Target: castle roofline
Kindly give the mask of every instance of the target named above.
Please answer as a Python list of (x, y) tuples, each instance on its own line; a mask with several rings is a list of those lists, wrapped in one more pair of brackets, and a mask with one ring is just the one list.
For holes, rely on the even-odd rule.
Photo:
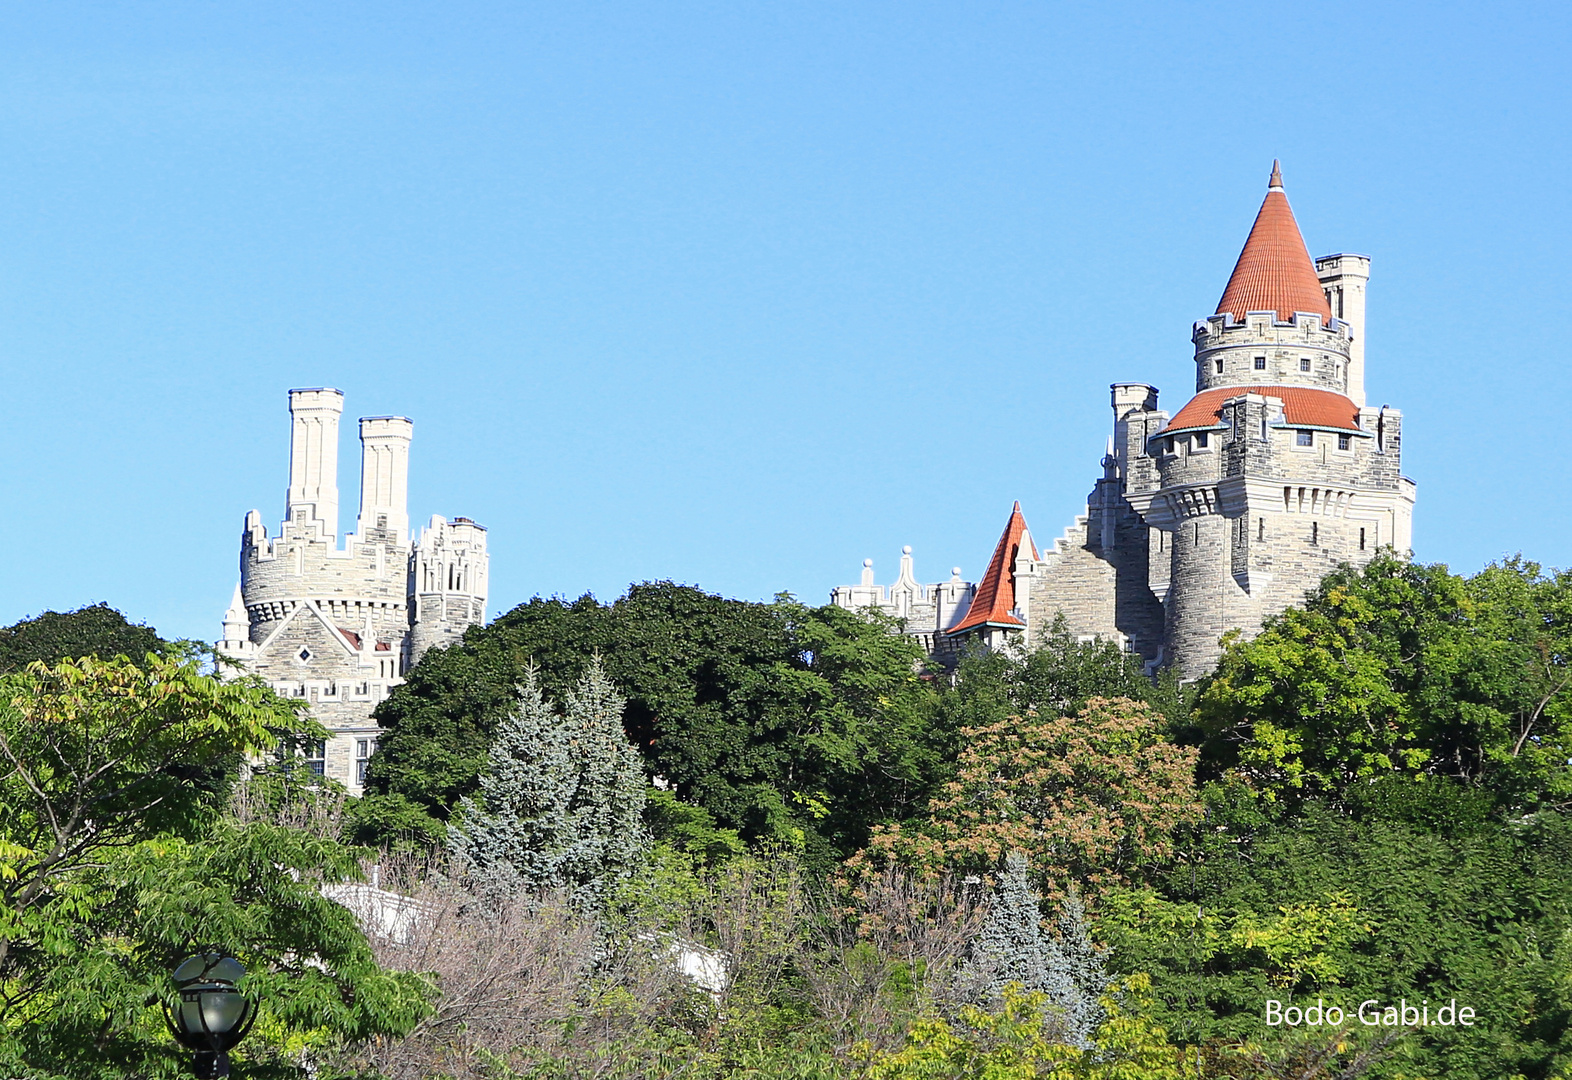
[(1269, 189), (1215, 312), (1226, 313), (1241, 321), (1251, 312), (1274, 311), (1282, 321), (1290, 321), (1295, 311), (1320, 315), (1325, 326), (1332, 318), (1319, 278), (1282, 187), (1279, 165), (1275, 160)]
[(1024, 543), (1034, 561), (1039, 557), (1017, 500), (985, 574), (979, 583), (966, 618), (945, 632), (952, 636), (983, 627), (1024, 629), (1027, 625), (1012, 613), (1017, 606), (1014, 577), (1014, 565)]
[(1284, 423), (1290, 427), (1320, 428), (1337, 431), (1364, 434), (1358, 422), (1359, 409), (1350, 398), (1332, 391), (1302, 386), (1251, 385), (1214, 388), (1201, 392), (1185, 405), (1157, 435), (1165, 436), (1184, 431), (1209, 430), (1222, 426), (1221, 411), (1225, 402), (1241, 396), (1253, 394), (1282, 400), (1284, 405)]

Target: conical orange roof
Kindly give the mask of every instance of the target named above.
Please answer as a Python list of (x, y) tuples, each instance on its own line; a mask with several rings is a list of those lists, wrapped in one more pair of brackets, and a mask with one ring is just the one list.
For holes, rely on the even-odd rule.
[(1274, 161), (1269, 189), (1216, 311), (1230, 314), (1239, 321), (1250, 311), (1274, 311), (1280, 321), (1289, 321), (1295, 311), (1319, 314), (1326, 324), (1332, 319), (1328, 304), (1282, 186), (1279, 164)]
[(1017, 500), (1009, 520), (983, 579), (978, 585), (966, 617), (947, 632), (955, 634), (986, 625), (1025, 628), (1025, 623), (1011, 613), (1016, 606), (1013, 570), (1024, 538), (1033, 559), (1038, 558), (1037, 550), (1032, 542)]

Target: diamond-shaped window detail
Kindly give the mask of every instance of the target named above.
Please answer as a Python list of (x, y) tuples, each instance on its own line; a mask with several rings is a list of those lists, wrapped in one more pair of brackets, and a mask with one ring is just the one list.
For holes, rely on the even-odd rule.
[(312, 654), (308, 648), (302, 648), (298, 655), (299, 660), (303, 662), (311, 660)]

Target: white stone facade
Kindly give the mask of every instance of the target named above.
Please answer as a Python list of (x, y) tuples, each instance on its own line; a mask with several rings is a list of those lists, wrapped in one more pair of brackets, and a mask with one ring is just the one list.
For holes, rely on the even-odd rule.
[(942, 656), (947, 654), (948, 642), (944, 632), (965, 618), (975, 593), (975, 586), (961, 578), (960, 567), (954, 567), (950, 580), (934, 584), (921, 584), (915, 578), (912, 550), (909, 545), (903, 548), (897, 580), (888, 586), (875, 584), (872, 558), (864, 559), (860, 584), (837, 587), (832, 591), (831, 602), (845, 609), (874, 609), (902, 621), (904, 632), (917, 638), (929, 655)]
[(335, 389), (290, 390), (291, 462), (285, 517), (279, 535), (270, 536), (258, 510), (247, 513), (241, 539), (240, 577), (217, 650), (261, 677), (283, 696), (310, 701), (310, 714), (333, 734), (307, 756), (316, 768), (358, 795), (379, 730), (370, 714), (428, 647), (457, 640), (468, 626), (484, 622), (488, 573), (485, 529), (464, 517), (448, 521), (435, 515), (412, 545), (407, 508), (407, 468), (413, 423), (402, 416), (361, 418), (361, 498), (356, 532), (338, 540), (337, 443), (344, 396)]

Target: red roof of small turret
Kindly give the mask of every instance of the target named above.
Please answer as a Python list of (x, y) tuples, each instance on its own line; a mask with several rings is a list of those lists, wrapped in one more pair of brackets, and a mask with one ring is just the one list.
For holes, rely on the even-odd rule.
[(1281, 399), (1284, 404), (1284, 420), (1290, 426), (1334, 428), (1342, 430), (1359, 431), (1357, 406), (1347, 397), (1333, 391), (1301, 386), (1238, 386), (1210, 389), (1197, 395), (1181, 409), (1158, 435), (1180, 430), (1212, 427), (1220, 422), (1223, 402), (1248, 393)]
[(1025, 628), (1025, 623), (1011, 613), (1016, 606), (1013, 570), (1024, 536), (1032, 558), (1036, 559), (1038, 554), (1017, 501), (985, 575), (978, 585), (966, 617), (947, 633), (956, 634), (985, 625)]
[(1269, 190), (1216, 310), (1242, 321), (1249, 311), (1274, 311), (1280, 321), (1289, 321), (1296, 310), (1321, 315), (1324, 324), (1331, 322), (1331, 313), (1315, 269), (1284, 192), (1278, 163), (1274, 161)]

